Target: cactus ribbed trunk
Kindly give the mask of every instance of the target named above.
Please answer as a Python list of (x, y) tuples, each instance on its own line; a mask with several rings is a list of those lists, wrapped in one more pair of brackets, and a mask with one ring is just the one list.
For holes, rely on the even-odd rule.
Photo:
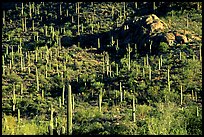
[(71, 85), (68, 84), (68, 91), (67, 106), (67, 131), (68, 135), (71, 135), (72, 133), (72, 102), (71, 89)]

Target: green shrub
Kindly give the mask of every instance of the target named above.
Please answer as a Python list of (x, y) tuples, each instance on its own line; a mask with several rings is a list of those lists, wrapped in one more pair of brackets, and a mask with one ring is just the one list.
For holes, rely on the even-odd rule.
[(159, 52), (164, 53), (166, 53), (167, 52), (169, 48), (168, 44), (164, 42), (160, 42), (159, 46), (158, 47)]

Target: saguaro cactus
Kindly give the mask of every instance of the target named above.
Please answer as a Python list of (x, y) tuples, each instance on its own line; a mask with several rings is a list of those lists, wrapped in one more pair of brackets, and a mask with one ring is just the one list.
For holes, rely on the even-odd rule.
[(201, 50), (201, 46), (200, 44), (199, 49), (200, 53), (199, 51), (200, 55), (199, 57), (201, 58), (199, 58), (201, 62), (202, 58), (202, 54)]
[(21, 7), (21, 16), (23, 16), (24, 10), (24, 6), (22, 2)]
[(156, 9), (156, 5), (154, 1), (153, 3), (153, 11), (157, 10)]
[(153, 41), (150, 42), (150, 48), (149, 46), (150, 50), (150, 54), (151, 54), (152, 46)]
[(135, 7), (137, 10), (138, 7), (138, 3), (136, 1), (135, 3)]
[(14, 54), (13, 49), (13, 45), (11, 47), (12, 49), (11, 53), (12, 55), (11, 62), (13, 65), (14, 61)]
[(24, 21), (25, 21), (24, 27), (25, 27), (24, 31), (25, 29), (25, 32), (27, 32), (27, 28), (26, 23), (27, 25), (26, 20), (26, 16)]
[(23, 94), (23, 83), (21, 83), (21, 92), (20, 92), (22, 96)]
[(168, 89), (170, 93), (170, 82), (168, 82)]
[(64, 102), (65, 98), (64, 100), (65, 94), (65, 85), (63, 85), (62, 96), (62, 105), (64, 105)]
[(5, 10), (3, 10), (3, 23), (5, 26)]
[(119, 72), (118, 68), (118, 64), (116, 64), (116, 76), (118, 76), (118, 70)]
[(188, 13), (186, 16), (186, 27), (187, 29), (189, 25), (188, 20)]
[(100, 38), (98, 38), (98, 49), (100, 49)]
[(36, 66), (36, 79), (37, 87), (37, 91), (39, 91), (39, 81), (38, 74), (38, 70)]
[(79, 17), (79, 13), (77, 16), (77, 24), (78, 32), (78, 36), (80, 33), (80, 25), (79, 21), (80, 21)]
[(61, 109), (61, 97), (59, 97), (59, 106)]
[(123, 96), (122, 85), (120, 81), (119, 85), (120, 97), (120, 102), (124, 101), (123, 100)]
[(15, 85), (13, 85), (13, 111), (15, 111), (16, 99), (15, 89)]
[(162, 68), (162, 63), (163, 63), (162, 59), (162, 55), (160, 55), (160, 64)]
[(182, 60), (182, 54), (180, 49), (179, 55), (179, 59)]
[(61, 128), (61, 135), (65, 135), (65, 127), (63, 125)]
[(182, 85), (181, 86), (180, 93), (181, 91), (180, 98), (180, 103), (182, 106), (183, 101), (182, 103), (183, 99), (183, 96)]
[(44, 90), (42, 88), (42, 96), (41, 94), (43, 100), (44, 98)]
[(168, 67), (167, 72), (167, 82), (169, 83), (170, 82), (169, 69)]
[(133, 122), (136, 122), (135, 111), (135, 97), (133, 95), (133, 99), (132, 103), (133, 101), (132, 114)]
[(72, 104), (73, 102), (72, 109), (74, 110), (75, 103), (74, 94), (72, 96)]
[(191, 93), (192, 100), (194, 100), (194, 94), (193, 89)]
[(34, 21), (33, 19), (32, 21), (32, 30), (34, 31), (35, 30)]
[(72, 133), (72, 102), (71, 89), (71, 85), (68, 85), (68, 91), (67, 106), (67, 118), (68, 116), (67, 121), (68, 119), (67, 124), (67, 130), (69, 135), (73, 134)]
[(102, 89), (101, 87), (99, 94), (99, 104), (98, 102), (99, 106), (99, 112), (101, 112), (101, 108), (102, 100)]
[(51, 111), (51, 118), (49, 124), (49, 134), (52, 135), (53, 135), (53, 114), (54, 110), (52, 104), (51, 105), (50, 109)]
[(149, 80), (151, 80), (151, 66), (149, 64)]
[(18, 109), (18, 125), (20, 122), (20, 109)]
[(146, 65), (149, 66), (149, 63), (148, 54), (146, 54)]
[(130, 69), (131, 67), (130, 68), (131, 62), (131, 54), (132, 50), (130, 46), (130, 44), (128, 44), (128, 71), (130, 71)]

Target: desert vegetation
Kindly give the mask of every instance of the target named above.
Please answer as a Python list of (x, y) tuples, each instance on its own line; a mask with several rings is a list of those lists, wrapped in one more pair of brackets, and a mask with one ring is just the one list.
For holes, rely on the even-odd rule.
[(202, 135), (202, 9), (202, 2), (71, 2), (3, 2), (2, 7), (2, 135), (114, 135)]

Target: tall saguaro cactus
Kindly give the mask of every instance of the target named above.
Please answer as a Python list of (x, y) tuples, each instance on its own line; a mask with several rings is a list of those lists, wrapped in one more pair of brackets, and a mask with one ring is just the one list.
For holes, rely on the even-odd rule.
[(98, 49), (100, 49), (100, 38), (98, 38)]
[(135, 111), (135, 97), (133, 95), (133, 102), (132, 100), (133, 104), (132, 111), (133, 122), (136, 122)]
[(15, 111), (16, 100), (15, 87), (15, 83), (13, 86), (13, 111)]
[(37, 91), (39, 91), (39, 83), (38, 70), (36, 66), (36, 77), (37, 87)]
[(168, 67), (167, 72), (167, 78), (168, 84), (170, 82), (169, 69)]
[(162, 68), (163, 59), (162, 61), (162, 55), (160, 55), (160, 64)]
[(65, 98), (64, 100), (65, 94), (65, 85), (63, 85), (62, 96), (62, 105), (64, 105), (64, 102)]
[(72, 102), (71, 89), (71, 85), (68, 84), (68, 91), (67, 106), (67, 131), (70, 136), (72, 133)]
[(18, 109), (18, 125), (20, 122), (20, 109)]
[(202, 58), (202, 54), (201, 50), (201, 46), (200, 44), (199, 49), (200, 53), (199, 51), (200, 55), (199, 57), (201, 58), (199, 58), (201, 62)]
[(182, 106), (183, 100), (183, 96), (182, 85), (181, 86), (180, 93), (181, 91), (180, 98), (180, 103)]
[(151, 80), (151, 66), (149, 64), (149, 80)]
[(153, 11), (157, 10), (156, 9), (156, 5), (154, 1), (153, 3)]

